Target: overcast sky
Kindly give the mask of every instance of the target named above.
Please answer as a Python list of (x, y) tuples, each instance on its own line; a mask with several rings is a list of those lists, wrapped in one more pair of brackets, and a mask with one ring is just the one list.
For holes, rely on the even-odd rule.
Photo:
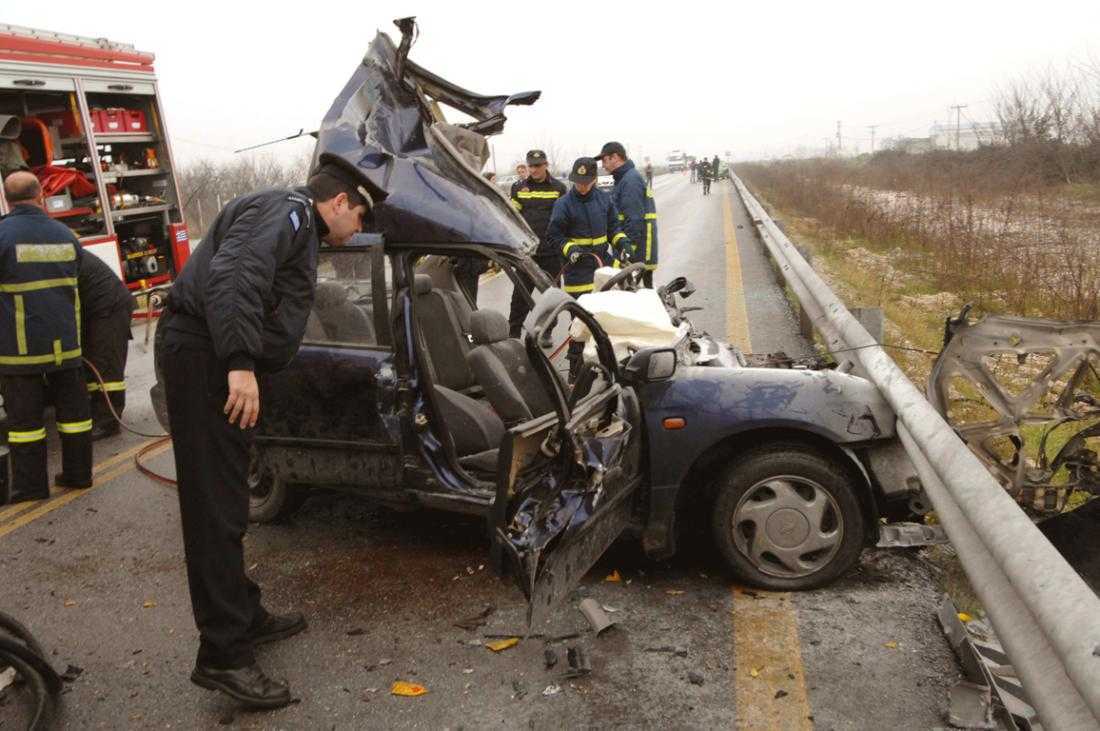
[[(235, 148), (315, 127), (379, 29), (398, 37), (391, 20), (416, 14), (422, 32), (410, 58), (448, 79), (479, 93), (496, 94), (541, 88), (543, 96), (534, 106), (513, 109), (504, 133), (493, 138), (497, 165), (503, 172), (530, 146), (553, 146), (564, 156), (595, 152), (608, 139), (623, 141), (634, 158), (662, 158), (673, 148), (708, 157), (728, 150), (740, 158), (786, 153), (799, 145), (821, 147), (841, 119), (845, 145), (869, 146), (867, 125), (878, 124), (877, 136), (926, 135), (931, 122), (948, 120), (950, 104), (968, 104), (967, 118), (977, 122), (991, 118), (990, 98), (996, 85), (1034, 70), (1100, 57), (1100, 1), (806, 2), (522, 2), (337, 2), (285, 3), (259, 2), (120, 3), (55, 0), (48, 2), (7, 2), (0, 22), (123, 41), (154, 53), (175, 154), (183, 164), (201, 157), (224, 158)], [(310, 150), (309, 141), (268, 148), (267, 153), (291, 158)]]

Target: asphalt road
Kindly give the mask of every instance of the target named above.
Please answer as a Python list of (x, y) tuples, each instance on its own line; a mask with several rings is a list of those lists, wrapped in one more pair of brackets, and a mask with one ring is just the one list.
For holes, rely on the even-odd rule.
[[(930, 568), (913, 552), (868, 550), (856, 570), (828, 589), (795, 595), (746, 591), (733, 586), (702, 539), (669, 562), (649, 562), (629, 540), (613, 546), (578, 590), (606, 606), (618, 625), (597, 638), (571, 604), (538, 631), (550, 638), (577, 633), (574, 639), (529, 638), (499, 653), (486, 649), (487, 635), (521, 633), (524, 608), (519, 591), (489, 573), (485, 526), (475, 519), (437, 513), (398, 514), (343, 495), (317, 494), (285, 525), (253, 526), (246, 539), (248, 564), (272, 610), (302, 609), (311, 623), (305, 634), (259, 650), (263, 667), (288, 681), (302, 702), (272, 713), (236, 712), (232, 702), (189, 684), (197, 641), (186, 587), (175, 491), (135, 472), (131, 455), (150, 440), (126, 435), (96, 445), (97, 485), (87, 492), (59, 492), (48, 503), (0, 510), (0, 608), (22, 618), (52, 652), (55, 665), (83, 668), (63, 697), (63, 726), (75, 728), (333, 728), (402, 727), (442, 728), (599, 726), (715, 728), (929, 729), (943, 724), (947, 688), (957, 677), (955, 662), (933, 619), (939, 596)], [(752, 352), (804, 353), (794, 322), (742, 208), (725, 182), (706, 197), (682, 175), (656, 179), (662, 253), (658, 282), (686, 274), (699, 289), (691, 302), (706, 308), (694, 317), (701, 327)], [(144, 432), (158, 432), (147, 397), (152, 367), (137, 327), (127, 376), (130, 397), (126, 420)], [(562, 678), (568, 647), (581, 647), (591, 657), (592, 673), (581, 679)], [(483, 284), (481, 305), (504, 307), (508, 284), (500, 277)], [(10, 697), (0, 703), (0, 728), (18, 728), (19, 708)], [(396, 697), (389, 690), (397, 679), (422, 684), (428, 692), (420, 697)], [(470, 632), (454, 624), (492, 606), (485, 626)], [(154, 469), (173, 474), (170, 450), (150, 457)], [(548, 647), (560, 658), (552, 670), (544, 666)]]

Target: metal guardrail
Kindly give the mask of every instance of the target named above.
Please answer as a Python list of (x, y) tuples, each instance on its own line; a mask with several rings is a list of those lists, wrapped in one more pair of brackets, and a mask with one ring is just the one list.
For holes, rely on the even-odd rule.
[(981, 602), (984, 606), (1045, 729), (1100, 729), (1100, 599), (1056, 550), (920, 392), (810, 266), (743, 183), (732, 171), (730, 175), (766, 248), (829, 351), (848, 351), (838, 355), (840, 369), (871, 379), (896, 412), (898, 434)]

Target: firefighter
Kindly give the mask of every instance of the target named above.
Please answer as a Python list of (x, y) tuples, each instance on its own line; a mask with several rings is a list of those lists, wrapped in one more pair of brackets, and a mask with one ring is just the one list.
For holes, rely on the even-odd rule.
[[(540, 240), (534, 258), (539, 267), (556, 283), (561, 272), (562, 260), (560, 248), (548, 239), (547, 232), (551, 214), (557, 200), (567, 193), (566, 185), (549, 175), (547, 158), (544, 150), (532, 149), (526, 155), (528, 179), (517, 181), (511, 188), (511, 202)], [(518, 339), (522, 330), (522, 324), (530, 308), (517, 287), (512, 294), (509, 318), (510, 337)]]
[(598, 154), (604, 169), (611, 173), (615, 181), (612, 195), (622, 227), (632, 245), (630, 256), (631, 262), (644, 262), (643, 282), (645, 287), (653, 289), (653, 272), (657, 268), (658, 256), (657, 216), (652, 189), (636, 168), (632, 160), (628, 159), (624, 146), (617, 142), (607, 142)]
[[(582, 157), (575, 161), (570, 176), (575, 187), (555, 202), (548, 226), (546, 237), (549, 242), (558, 248), (563, 259), (563, 290), (575, 297), (592, 291), (595, 271), (602, 265), (610, 266), (616, 258), (622, 262), (630, 262), (630, 241), (623, 231), (614, 203), (610, 195), (596, 187), (597, 163), (594, 158)], [(568, 353), (570, 383), (575, 380), (580, 368), (584, 342), (571, 341)]]
[(62, 488), (89, 488), (92, 482), (91, 418), (81, 367), (80, 308), (76, 284), (84, 253), (71, 229), (46, 215), (41, 184), (31, 172), (21, 171), (10, 174), (4, 183), (4, 193), (13, 210), (0, 223), (0, 344), (0, 380), (8, 421), (8, 439), (13, 469), (10, 503), (49, 498), (46, 431), (43, 418), (48, 395), (54, 405), (62, 452), (62, 471), (54, 480)]
[(166, 328), (159, 349), (175, 458), (188, 583), (201, 643), (191, 681), (203, 688), (219, 690), (253, 708), (277, 708), (292, 702), (288, 685), (268, 678), (255, 661), (254, 645), (288, 637), (306, 628), (302, 614), (275, 615), (263, 608), (259, 587), (246, 576), (242, 543), (248, 520), (249, 491), (247, 481), (253, 429), (260, 415), (261, 397), (256, 375), (283, 368), (297, 352), (313, 302), (319, 239), (338, 247), (359, 231), (372, 199), (353, 173), (330, 161), (310, 178), (305, 188), (265, 190), (236, 198), (223, 208), (173, 284), (159, 327)]
[(98, 372), (103, 381), (102, 386), (90, 367), (84, 368), (93, 424), (91, 437), (93, 441), (120, 433), (120, 427), (104, 397), (105, 393), (117, 415), (121, 418), (126, 398), (125, 369), (128, 352), (128, 342), (131, 338), (131, 319), (135, 304), (134, 299), (122, 281), (103, 260), (93, 254), (87, 254), (83, 257), (78, 280), (82, 319), (82, 338), (84, 357)]

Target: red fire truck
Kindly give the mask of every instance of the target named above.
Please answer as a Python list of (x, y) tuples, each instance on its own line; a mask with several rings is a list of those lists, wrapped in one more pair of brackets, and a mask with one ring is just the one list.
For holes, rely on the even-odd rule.
[[(183, 219), (170, 143), (153, 66), (154, 54), (137, 51), (132, 45), (0, 24), (0, 173), (6, 175), (14, 169), (31, 169), (42, 181), (49, 215), (71, 227), (86, 249), (104, 259), (132, 291), (145, 291), (170, 282), (190, 255), (189, 235)], [(9, 212), (0, 189), (0, 214)]]

